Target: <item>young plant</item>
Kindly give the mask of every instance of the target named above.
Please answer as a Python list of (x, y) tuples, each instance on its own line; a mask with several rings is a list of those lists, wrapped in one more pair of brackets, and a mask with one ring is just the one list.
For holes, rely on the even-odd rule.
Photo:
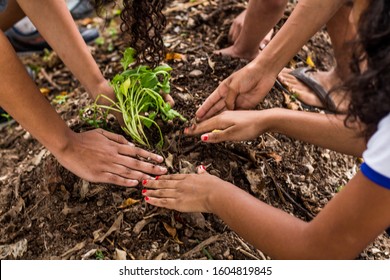
[(105, 98), (111, 102), (112, 106), (96, 105), (99, 107), (116, 111), (121, 113), (125, 124), (122, 128), (132, 139), (142, 145), (150, 147), (148, 139), (143, 128), (157, 127), (160, 137), (157, 147), (161, 148), (163, 144), (163, 138), (161, 129), (155, 120), (158, 116), (165, 122), (172, 120), (178, 117), (183, 121), (187, 121), (181, 114), (171, 108), (170, 104), (164, 101), (162, 94), (170, 94), (170, 85), (169, 80), (171, 76), (169, 72), (173, 69), (167, 65), (162, 65), (152, 69), (143, 65), (133, 68), (127, 69), (134, 62), (135, 49), (129, 48), (125, 50), (124, 55), (121, 61), (124, 71), (114, 77), (111, 83), (115, 93), (117, 101), (116, 102), (101, 94), (98, 98)]

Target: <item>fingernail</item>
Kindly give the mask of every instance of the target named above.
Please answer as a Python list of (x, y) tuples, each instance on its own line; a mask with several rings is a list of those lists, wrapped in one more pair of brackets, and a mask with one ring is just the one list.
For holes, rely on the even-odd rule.
[(133, 185), (135, 186), (138, 185), (139, 181), (135, 180), (129, 180), (128, 182)]
[(143, 189), (142, 192), (144, 194), (148, 191), (145, 189)]
[(201, 138), (202, 141), (208, 141), (209, 137), (208, 135), (202, 135)]
[(165, 159), (161, 156), (157, 156), (157, 160), (159, 161), (163, 161)]
[(204, 165), (200, 165), (200, 167), (199, 168), (206, 171), (206, 167)]
[(189, 129), (187, 128), (185, 128), (184, 131), (185, 134), (188, 134)]
[(146, 185), (148, 182), (148, 180), (143, 180), (142, 183), (142, 185)]
[(149, 201), (151, 199), (149, 197), (145, 197), (145, 201)]
[(196, 127), (196, 125), (194, 124), (193, 125), (192, 123), (191, 128), (193, 131)]
[(133, 143), (129, 142), (128, 141), (128, 145), (134, 147), (135, 145)]
[(157, 180), (161, 177), (159, 176), (157, 176), (156, 175), (155, 180)]
[(267, 46), (265, 44), (261, 44), (260, 47), (261, 51), (262, 50)]
[(164, 167), (160, 167), (160, 171), (163, 172), (167, 172), (167, 169)]

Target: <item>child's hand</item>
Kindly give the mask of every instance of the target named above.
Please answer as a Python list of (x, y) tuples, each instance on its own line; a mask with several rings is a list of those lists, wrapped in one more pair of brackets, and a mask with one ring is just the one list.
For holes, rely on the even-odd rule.
[(193, 125), (185, 129), (184, 132), (187, 135), (197, 135), (201, 134), (201, 140), (205, 142), (216, 143), (226, 141), (239, 141), (255, 139), (261, 134), (267, 131), (269, 127), (269, 116), (272, 114), (270, 110), (264, 110), (262, 111), (226, 111), (212, 118)]
[(160, 156), (136, 147), (127, 141), (123, 136), (100, 129), (79, 133), (72, 132), (69, 136), (68, 145), (63, 151), (53, 152), (54, 155), (61, 164), (76, 175), (91, 182), (98, 182), (107, 183), (130, 187), (137, 186), (140, 181), (147, 178), (152, 178), (147, 174), (160, 175), (167, 173), (167, 169), (147, 162), (145, 160), (161, 163), (164, 159)]
[(263, 66), (254, 62), (251, 63), (234, 73), (222, 82), (206, 100), (196, 112), (196, 116), (199, 121), (202, 121), (220, 113), (223, 111), (228, 110), (252, 109), (266, 96), (274, 84), (276, 77)]
[(227, 184), (231, 185), (215, 176), (208, 174), (203, 166), (199, 166), (198, 169), (198, 174), (185, 174), (165, 175), (160, 177), (156, 177), (156, 180), (143, 180), (142, 184), (145, 188), (142, 192), (145, 197), (145, 201), (150, 204), (156, 206), (176, 210), (182, 212), (213, 212), (212, 202), (215, 195), (216, 197), (221, 190)]

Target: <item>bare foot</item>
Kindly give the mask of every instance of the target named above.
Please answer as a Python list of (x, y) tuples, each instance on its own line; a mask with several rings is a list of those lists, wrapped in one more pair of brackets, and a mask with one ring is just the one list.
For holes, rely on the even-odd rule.
[(244, 21), (246, 14), (246, 10), (244, 10), (233, 22), (230, 28), (228, 37), (229, 41), (233, 43), (233, 45), (229, 47), (219, 50), (214, 51), (215, 54), (220, 54), (224, 56), (228, 56), (236, 58), (240, 58), (249, 60), (253, 60), (259, 53), (259, 47), (260, 50), (264, 49), (271, 39), (274, 32), (272, 28), (266, 36), (262, 39), (260, 43), (255, 45), (251, 44), (244, 39), (241, 33), (243, 27)]
[[(313, 106), (320, 108), (325, 108), (325, 106), (314, 91), (300, 80), (290, 74), (292, 70), (288, 68), (284, 68), (278, 75), (278, 80), (284, 85), (285, 85), (290, 92), (297, 95), (297, 98), (304, 103), (308, 105)], [(331, 91), (333, 87), (336, 87), (342, 84), (342, 82), (334, 69), (333, 69), (328, 72), (318, 71), (311, 71), (306, 73), (307, 76), (314, 80), (327, 92)], [(338, 112), (346, 112), (348, 108), (348, 104), (349, 102), (344, 91), (336, 90), (331, 92), (329, 96), (335, 105)]]

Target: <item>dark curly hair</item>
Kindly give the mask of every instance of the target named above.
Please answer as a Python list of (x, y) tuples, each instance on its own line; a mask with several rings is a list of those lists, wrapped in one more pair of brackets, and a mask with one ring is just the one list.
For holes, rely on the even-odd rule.
[[(129, 46), (133, 47), (137, 52), (137, 64), (141, 60), (153, 67), (157, 66), (164, 58), (165, 51), (162, 37), (162, 33), (166, 24), (166, 19), (162, 12), (167, 0), (122, 0), (123, 8), (120, 17), (122, 21), (120, 28), (123, 33), (129, 35)], [(118, 4), (116, 0), (92, 0), (90, 1), (99, 16), (107, 5), (114, 5)]]
[(347, 121), (361, 121), (365, 126), (364, 134), (368, 140), (376, 130), (380, 120), (390, 113), (390, 1), (386, 0), (370, 0), (366, 9), (361, 15), (358, 26), (358, 38), (355, 44), (355, 49), (352, 60), (351, 66), (352, 74), (351, 79), (345, 84), (351, 96)]

